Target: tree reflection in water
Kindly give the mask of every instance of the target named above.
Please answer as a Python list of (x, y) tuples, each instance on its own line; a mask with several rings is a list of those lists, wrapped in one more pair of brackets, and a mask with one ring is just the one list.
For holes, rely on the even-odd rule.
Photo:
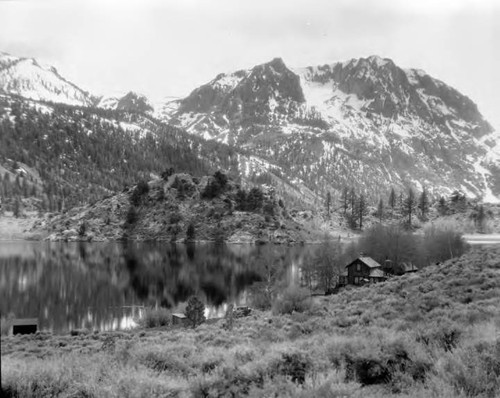
[(208, 315), (213, 317), (222, 315), (227, 303), (246, 305), (248, 287), (257, 282), (266, 282), (271, 271), (285, 284), (291, 278), (290, 272), (305, 261), (310, 261), (313, 249), (306, 247), (235, 245), (216, 246), (212, 245), (179, 245), (164, 243), (63, 243), (33, 242), (1, 242), (0, 247), (0, 310), (3, 317), (11, 313), (17, 318), (38, 317), (41, 329), (59, 333), (73, 328), (106, 329), (117, 329), (129, 326), (130, 320), (142, 306), (162, 306), (176, 310), (180, 309), (191, 295), (196, 294), (206, 302)]

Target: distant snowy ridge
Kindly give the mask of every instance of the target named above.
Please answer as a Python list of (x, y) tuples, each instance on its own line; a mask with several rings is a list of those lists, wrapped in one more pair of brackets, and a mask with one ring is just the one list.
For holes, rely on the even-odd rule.
[(300, 68), (288, 68), (280, 58), (250, 69), (219, 75), (184, 98), (165, 105), (160, 115), (164, 120), (184, 128), (192, 134), (245, 148), (257, 156), (277, 163), (289, 175), (309, 182), (309, 187), (324, 193), (328, 190), (338, 191), (345, 185), (351, 184), (381, 195), (392, 185), (402, 189), (409, 186), (431, 189), (436, 194), (446, 194), (457, 188), (472, 196), (495, 202), (500, 195), (500, 139), (471, 100), (443, 82), (433, 78), (421, 70), (400, 68), (390, 59), (373, 56), (328, 65)]
[[(374, 56), (312, 67), (289, 68), (280, 57), (252, 68), (218, 75), (183, 98), (172, 98), (153, 104), (143, 95), (133, 92), (120, 96), (93, 96), (60, 76), (55, 68), (43, 65), (35, 60), (0, 53), (0, 94), (15, 95), (34, 100), (100, 108), (148, 115), (181, 128), (206, 140), (214, 140), (243, 151), (248, 158), (241, 165), (243, 170), (252, 170), (254, 176), (268, 177), (286, 190), (288, 184), (312, 197), (325, 196), (328, 190), (337, 195), (346, 186), (351, 186), (374, 197), (384, 197), (391, 186), (404, 190), (411, 186), (418, 189), (425, 187), (434, 195), (447, 195), (456, 189), (489, 202), (500, 201), (500, 136), (482, 116), (474, 102), (451, 87), (421, 70), (400, 68), (390, 59)], [(131, 124), (123, 127), (132, 131), (143, 128)]]
[(18, 95), (29, 99), (59, 103), (64, 103), (69, 105), (84, 106), (92, 106), (96, 99), (90, 94), (64, 78), (60, 75), (54, 67), (41, 64), (36, 60), (32, 58), (22, 58), (16, 57), (0, 51), (0, 91), (9, 94)]

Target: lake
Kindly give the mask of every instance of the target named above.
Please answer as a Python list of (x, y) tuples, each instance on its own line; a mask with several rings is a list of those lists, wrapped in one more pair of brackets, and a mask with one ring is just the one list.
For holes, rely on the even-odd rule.
[(192, 295), (198, 295), (206, 304), (206, 314), (208, 318), (223, 316), (228, 303), (239, 305), (251, 305), (252, 287), (272, 277), (285, 286), (299, 276), (298, 269), (313, 258), (317, 246), (237, 245), (180, 245), (165, 243), (61, 243), (16, 241), (2, 241), (0, 245), (0, 311), (3, 317), (10, 315), (19, 318), (39, 318), (39, 329), (60, 333), (82, 328), (105, 330), (124, 329), (133, 325), (133, 319), (140, 315), (143, 307), (167, 306), (174, 312), (182, 312), (188, 298)]

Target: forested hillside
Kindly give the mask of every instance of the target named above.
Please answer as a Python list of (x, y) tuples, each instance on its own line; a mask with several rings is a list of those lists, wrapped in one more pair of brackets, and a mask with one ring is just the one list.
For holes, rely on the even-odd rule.
[(124, 112), (72, 107), (54, 104), (33, 106), (25, 101), (13, 101), (4, 97), (0, 101), (1, 112), (6, 115), (0, 123), (0, 175), (0, 197), (6, 206), (14, 208), (21, 198), (31, 198), (36, 208), (43, 211), (58, 211), (74, 206), (94, 201), (109, 193), (118, 191), (142, 178), (149, 178), (153, 175), (159, 175), (167, 168), (171, 167), (197, 176), (217, 168), (235, 172), (237, 168), (235, 151), (223, 145), (212, 143), (187, 135), (177, 128), (158, 123), (141, 115)]

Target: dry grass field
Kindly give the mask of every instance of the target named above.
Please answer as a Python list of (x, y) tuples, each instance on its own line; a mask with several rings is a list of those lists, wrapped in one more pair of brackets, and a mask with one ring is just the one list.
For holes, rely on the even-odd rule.
[(254, 311), (250, 317), (235, 319), (233, 329), (223, 328), (223, 320), (190, 329), (168, 326), (138, 329), (128, 332), (75, 332), (71, 335), (55, 336), (45, 333), (26, 336), (2, 337), (2, 394), (8, 397), (325, 397), (456, 397), (500, 397), (500, 248), (474, 248), (462, 257), (375, 285), (347, 289), (333, 296), (321, 297), (302, 307), (303, 312), (282, 313), (283, 304), (268, 312)]

